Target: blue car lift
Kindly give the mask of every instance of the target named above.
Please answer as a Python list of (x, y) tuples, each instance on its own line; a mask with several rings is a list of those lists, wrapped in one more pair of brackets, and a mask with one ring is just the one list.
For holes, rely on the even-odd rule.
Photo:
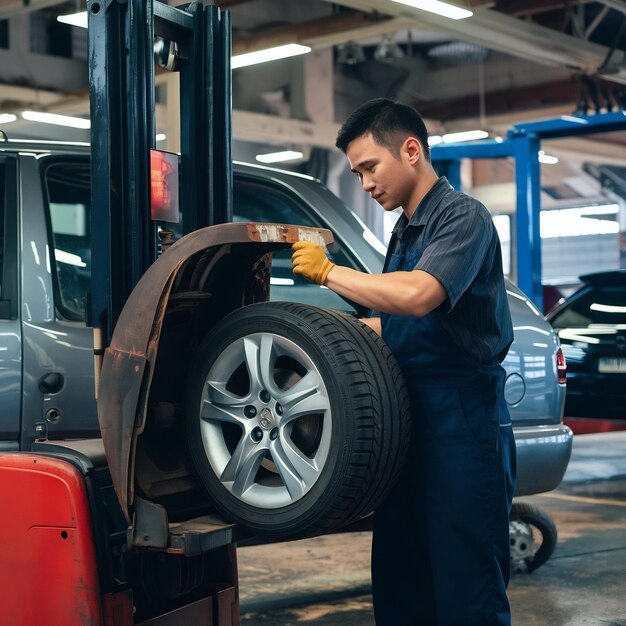
[(540, 226), (540, 165), (538, 159), (541, 140), (617, 131), (626, 129), (626, 111), (622, 111), (588, 115), (566, 115), (556, 118), (514, 125), (502, 141), (489, 140), (451, 144), (438, 144), (431, 148), (432, 161), (439, 174), (445, 175), (454, 188), (461, 190), (460, 159), (481, 159), (514, 158), (517, 193), (516, 214), (516, 234), (517, 284), (533, 301), (540, 311), (543, 307)]

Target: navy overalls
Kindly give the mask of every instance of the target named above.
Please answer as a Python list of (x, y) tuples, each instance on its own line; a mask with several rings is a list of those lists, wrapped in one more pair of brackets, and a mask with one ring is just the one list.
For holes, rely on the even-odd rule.
[(424, 318), (381, 314), (382, 335), (402, 368), (411, 398), (414, 426), (412, 452), (402, 476), (387, 499), (375, 510), (372, 567), (374, 608), (377, 626), (451, 625), (482, 626), (511, 624), (506, 588), (509, 577), (509, 547), (508, 518), (514, 486), (515, 447), (509, 413), (503, 397), (504, 371), (500, 364), (514, 336), (503, 278), (499, 240), (487, 210), (477, 201), (454, 190), (442, 177), (424, 198), (409, 223), (403, 214), (393, 232), (384, 272), (423, 269), (438, 278), (448, 293), (448, 301)]

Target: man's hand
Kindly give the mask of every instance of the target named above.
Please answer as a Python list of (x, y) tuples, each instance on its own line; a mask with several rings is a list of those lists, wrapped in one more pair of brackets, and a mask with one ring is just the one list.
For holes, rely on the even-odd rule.
[(305, 241), (299, 241), (292, 245), (293, 253), (292, 257), (293, 269), (293, 273), (303, 277), (310, 281), (321, 285), (325, 285), (329, 272), (336, 266), (328, 259), (320, 246), (311, 242)]

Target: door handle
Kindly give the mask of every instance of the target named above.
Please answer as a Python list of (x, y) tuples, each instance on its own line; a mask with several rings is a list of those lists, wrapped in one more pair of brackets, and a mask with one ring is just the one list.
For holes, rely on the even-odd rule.
[(39, 379), (38, 384), (40, 391), (45, 394), (49, 394), (58, 393), (62, 388), (64, 384), (64, 379), (63, 375), (57, 372), (51, 372), (44, 375)]

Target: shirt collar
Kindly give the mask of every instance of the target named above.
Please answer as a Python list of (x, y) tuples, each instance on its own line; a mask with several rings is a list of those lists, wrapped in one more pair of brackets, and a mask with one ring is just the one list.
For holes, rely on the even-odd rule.
[(439, 204), (445, 195), (452, 187), (445, 176), (439, 178), (422, 199), (409, 221), (403, 211), (391, 233), (401, 238), (403, 232), (409, 226), (422, 226), (426, 224), (430, 216), (434, 210)]

